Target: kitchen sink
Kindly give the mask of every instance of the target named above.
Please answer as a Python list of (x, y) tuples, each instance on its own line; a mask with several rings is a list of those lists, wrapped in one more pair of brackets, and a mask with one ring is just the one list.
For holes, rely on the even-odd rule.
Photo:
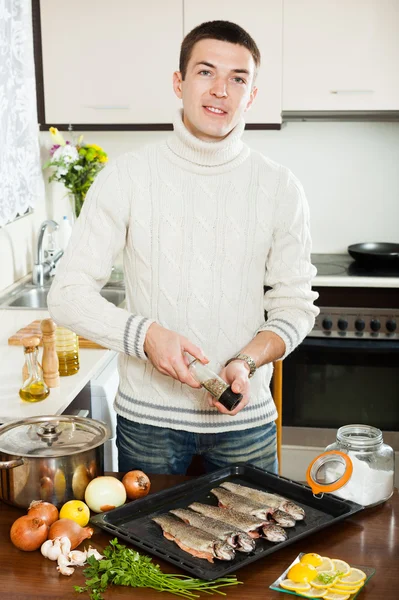
[[(34, 309), (47, 309), (47, 298), (50, 287), (37, 287), (30, 284), (26, 284), (13, 292), (8, 296), (4, 297), (0, 303), (0, 307)], [(106, 286), (99, 293), (107, 300), (117, 306), (121, 305), (125, 298), (125, 291), (122, 287), (114, 288)]]

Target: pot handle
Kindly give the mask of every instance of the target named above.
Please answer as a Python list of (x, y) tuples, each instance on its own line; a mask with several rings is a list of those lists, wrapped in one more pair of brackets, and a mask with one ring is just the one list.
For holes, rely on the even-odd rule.
[(13, 460), (7, 461), (0, 461), (0, 469), (11, 469), (24, 464), (24, 459), (22, 458), (18, 458)]

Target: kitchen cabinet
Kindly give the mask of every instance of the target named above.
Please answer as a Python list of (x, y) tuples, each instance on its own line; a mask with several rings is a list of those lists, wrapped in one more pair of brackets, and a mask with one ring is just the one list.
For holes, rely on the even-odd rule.
[(170, 129), (174, 113), (181, 104), (172, 90), (172, 73), (178, 69), (180, 45), (185, 34), (203, 21), (222, 19), (235, 21), (248, 30), (259, 46), (262, 56), (262, 66), (257, 78), (258, 96), (247, 117), (251, 128), (279, 128), (281, 121), (282, 0), (248, 0), (244, 5), (237, 0), (215, 2), (208, 0), (198, 3), (193, 0), (148, 0), (144, 3), (134, 0), (115, 0), (112, 7), (107, 0), (70, 0), (66, 3), (59, 0), (33, 0), (33, 14), (36, 73), (40, 128), (45, 131), (51, 124), (65, 130), (70, 123), (75, 130), (106, 129)]
[(216, 2), (212, 0), (184, 0), (184, 35), (202, 22), (221, 19), (235, 22), (248, 31), (258, 45), (261, 55), (261, 65), (256, 82), (258, 89), (258, 94), (255, 102), (246, 116), (246, 123), (251, 124), (281, 124), (282, 52), (282, 0), (248, 0), (244, 3), (240, 0), (220, 0)]
[(399, 111), (399, 2), (395, 0), (369, 0), (365, 3), (358, 0), (339, 0), (335, 2), (328, 0), (284, 0), (283, 15), (283, 92), (282, 107), (283, 111)]
[[(36, 9), (40, 8), (42, 65), (43, 71), (43, 100), (39, 101), (44, 113), (39, 119), (42, 125), (75, 124), (102, 125), (109, 124), (122, 125), (122, 130), (128, 124), (145, 124), (170, 123), (177, 108), (180, 104), (173, 91), (172, 84), (172, 72), (178, 68), (179, 49), (182, 38), (182, 0), (167, 0), (167, 11), (164, 0), (147, 0), (143, 3), (136, 0), (117, 0), (111, 5), (108, 0), (71, 0), (64, 2), (57, 0), (41, 0)], [(40, 57), (36, 56), (36, 70)], [(36, 38), (36, 55), (38, 47)]]

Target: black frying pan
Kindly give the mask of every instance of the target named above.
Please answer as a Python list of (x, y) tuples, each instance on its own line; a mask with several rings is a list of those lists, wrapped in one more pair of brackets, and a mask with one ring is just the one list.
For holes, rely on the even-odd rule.
[(369, 242), (365, 243), (361, 243), (348, 246), (348, 253), (356, 260), (367, 266), (367, 265), (380, 264), (395, 264), (395, 261), (399, 263), (399, 243), (384, 243)]

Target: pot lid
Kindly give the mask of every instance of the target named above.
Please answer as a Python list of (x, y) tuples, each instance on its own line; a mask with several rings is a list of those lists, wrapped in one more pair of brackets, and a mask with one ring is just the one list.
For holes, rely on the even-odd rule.
[(97, 420), (66, 415), (52, 415), (50, 416), (39, 416), (11, 422), (0, 427), (0, 452), (23, 457), (49, 457), (68, 456), (96, 448), (105, 442), (110, 436), (110, 431), (106, 424)]

